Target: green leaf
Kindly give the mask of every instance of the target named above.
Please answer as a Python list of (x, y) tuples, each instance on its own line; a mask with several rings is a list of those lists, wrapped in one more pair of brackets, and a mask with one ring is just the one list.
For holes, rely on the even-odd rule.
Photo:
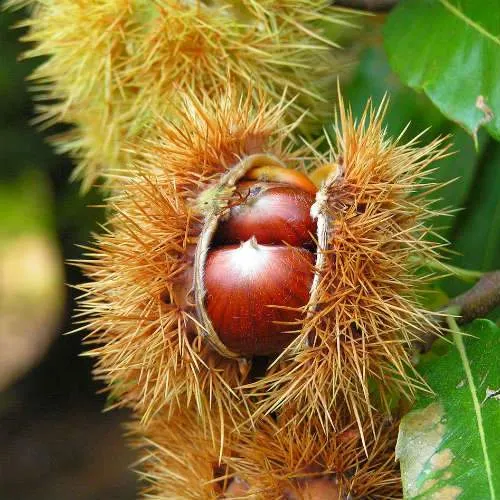
[[(452, 249), (456, 254), (452, 260), (452, 264), (465, 268), (486, 271), (500, 268), (500, 145), (493, 142), (484, 155), (481, 167), (471, 188), (466, 209), (459, 216), (456, 227), (451, 237)], [(442, 283), (450, 297), (460, 293), (468, 286), (455, 280), (447, 279)]]
[(43, 234), (52, 233), (55, 228), (53, 201), (48, 177), (42, 169), (24, 169), (17, 178), (0, 184), (0, 219), (2, 223), (0, 229), (0, 243), (5, 237), (10, 238), (14, 235), (39, 233)]
[(500, 188), (500, 145), (496, 146), (490, 153), (477, 180), (472, 196), (471, 205), (466, 212), (454, 239), (454, 249), (464, 256), (459, 260), (461, 264), (467, 263), (469, 267), (487, 271), (500, 266), (500, 198), (499, 194)]
[(446, 120), (443, 116), (432, 104), (426, 96), (418, 93), (402, 84), (397, 75), (391, 71), (386, 55), (380, 46), (371, 46), (362, 53), (357, 69), (346, 91), (347, 100), (352, 108), (354, 115), (360, 117), (366, 105), (368, 99), (372, 100), (377, 106), (387, 94), (390, 101), (388, 110), (384, 122), (387, 127), (388, 134), (394, 137), (398, 136), (406, 126), (410, 124), (406, 134), (407, 139), (411, 139), (426, 129), (430, 128), (429, 133), (422, 139), (428, 141), (437, 136), (446, 124)]
[(497, 392), (500, 388), (500, 365), (497, 360), (500, 344), (500, 328), (488, 320), (476, 320), (465, 331), (470, 336), (454, 335), (454, 345), (441, 357), (434, 357), (422, 362), (419, 371), (436, 394), (420, 396), (414, 409), (402, 419), (396, 452), (400, 461), (405, 498), (474, 500), (500, 498), (500, 447), (497, 442), (500, 431), (500, 399)]
[(500, 140), (500, 87), (497, 82), (500, 72), (500, 0), (407, 0), (401, 2), (392, 12), (388, 19), (384, 30), (385, 44), (391, 66), (406, 84), (416, 89), (422, 89), (445, 115), (460, 124), (476, 138), (478, 129), (484, 125), (491, 135)]
[(436, 169), (431, 176), (433, 180), (444, 185), (435, 194), (439, 199), (433, 207), (438, 210), (452, 210), (453, 214), (442, 216), (431, 222), (438, 227), (439, 234), (449, 239), (453, 227), (461, 217), (463, 208), (471, 194), (483, 153), (488, 142), (489, 136), (480, 133), (477, 147), (476, 149), (466, 132), (455, 124), (446, 131), (450, 136), (453, 154), (439, 162)]

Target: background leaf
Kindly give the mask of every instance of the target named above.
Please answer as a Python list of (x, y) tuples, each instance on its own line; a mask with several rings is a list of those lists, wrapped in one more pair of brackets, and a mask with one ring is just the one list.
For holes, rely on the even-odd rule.
[(467, 500), (496, 498), (490, 493), (493, 488), (500, 495), (500, 448), (497, 443), (500, 432), (500, 399), (494, 392), (500, 390), (500, 367), (497, 356), (500, 345), (500, 329), (492, 322), (485, 320), (476, 320), (465, 331), (472, 336), (463, 336), (441, 357), (432, 356), (422, 362), (418, 369), (434, 391), (435, 395), (420, 396), (413, 410), (402, 419), (396, 452), (400, 460), (405, 498), (439, 499), (443, 498)]
[[(500, 140), (500, 87), (497, 82), (500, 71), (500, 0), (407, 0), (401, 2), (390, 15), (385, 26), (385, 45), (392, 67), (405, 83), (416, 89), (422, 89), (445, 115), (459, 123), (475, 137), (481, 125), (485, 124), (486, 129), (496, 138)], [(486, 115), (477, 102), (480, 95), (494, 114), (486, 124)]]
[[(458, 214), (457, 221), (450, 237), (452, 244), (452, 250), (457, 253), (452, 257), (452, 263), (461, 267), (486, 271), (500, 268), (500, 147), (498, 143), (492, 142), (486, 149), (477, 172), (476, 176), (469, 192), (464, 211)], [(443, 284), (447, 292), (451, 295), (461, 293), (470, 285), (451, 279), (446, 279)]]
[(424, 130), (430, 128), (428, 140), (438, 135), (447, 121), (445, 117), (437, 110), (426, 96), (403, 85), (397, 75), (391, 71), (385, 52), (380, 45), (372, 45), (362, 52), (357, 68), (346, 90), (347, 99), (353, 110), (355, 116), (360, 117), (366, 105), (367, 99), (372, 99), (375, 105), (379, 104), (386, 94), (389, 98), (390, 102), (384, 122), (387, 127), (388, 133), (392, 136), (398, 136), (406, 126), (410, 124), (406, 136), (409, 140)]

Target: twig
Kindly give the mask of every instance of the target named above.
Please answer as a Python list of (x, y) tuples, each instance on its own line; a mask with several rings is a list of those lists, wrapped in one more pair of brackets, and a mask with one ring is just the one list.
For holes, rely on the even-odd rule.
[(500, 304), (500, 271), (493, 271), (483, 275), (476, 285), (463, 294), (451, 300), (447, 307), (457, 307), (459, 312), (458, 324), (469, 322), (478, 317), (483, 317)]
[[(452, 299), (444, 308), (439, 311), (440, 315), (435, 317), (440, 326), (445, 326), (447, 317), (443, 314), (452, 314), (457, 316), (457, 323), (462, 324), (467, 323), (477, 318), (483, 317), (500, 305), (500, 271), (492, 271), (484, 274), (474, 286), (466, 292)], [(438, 338), (434, 332), (428, 332), (422, 336), (416, 347), (422, 352), (426, 352), (431, 348), (434, 341)]]
[(398, 0), (337, 0), (333, 5), (374, 12), (384, 12), (388, 11), (395, 6), (398, 2)]

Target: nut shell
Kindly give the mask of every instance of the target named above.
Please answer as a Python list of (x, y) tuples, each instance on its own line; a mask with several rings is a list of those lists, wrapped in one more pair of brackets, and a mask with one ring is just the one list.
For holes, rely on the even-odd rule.
[(288, 184), (259, 182), (240, 182), (237, 187), (237, 192), (242, 201), (231, 208), (228, 217), (220, 223), (215, 238), (215, 243), (221, 245), (239, 243), (255, 237), (260, 244), (286, 244), (299, 247), (303, 246), (314, 247), (313, 236), (316, 232), (316, 224), (310, 214), (310, 210), (315, 201), (315, 196), (309, 192)]
[(312, 283), (315, 255), (306, 249), (293, 247), (260, 245), (252, 239), (240, 245), (231, 245), (213, 250), (208, 253), (205, 271), (206, 298), (205, 307), (219, 338), (227, 348), (244, 355), (266, 355), (279, 352), (291, 342), (300, 329), (300, 321), (303, 315), (299, 309), (307, 304)]

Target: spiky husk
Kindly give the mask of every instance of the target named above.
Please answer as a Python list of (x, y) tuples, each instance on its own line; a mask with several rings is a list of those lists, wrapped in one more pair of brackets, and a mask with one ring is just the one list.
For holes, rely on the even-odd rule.
[[(195, 404), (202, 416), (214, 411), (239, 418), (246, 412), (256, 421), (264, 413), (281, 412), (293, 403), (295, 410), (289, 424), (307, 420), (322, 422), (325, 433), (334, 428), (331, 415), (346, 412), (362, 424), (375, 408), (390, 413), (394, 398), (411, 398), (415, 390), (427, 388), (412, 369), (410, 345), (424, 331), (435, 328), (429, 312), (419, 307), (418, 292), (430, 278), (416, 272), (424, 259), (436, 257), (439, 245), (429, 238), (431, 231), (425, 224), (433, 212), (427, 194), (437, 186), (425, 180), (431, 163), (444, 155), (440, 139), (420, 148), (415, 140), (405, 145), (386, 137), (382, 124), (385, 106), (376, 111), (370, 105), (358, 124), (342, 106), (336, 134), (336, 146), (327, 157), (307, 158), (300, 149), (291, 154), (287, 136), (289, 129), (278, 128), (283, 107), (253, 109), (252, 98), (240, 103), (229, 96), (215, 103), (187, 99), (180, 126), (165, 124), (159, 137), (138, 151), (137, 176), (119, 179), (125, 190), (110, 201), (115, 213), (88, 260), (80, 263), (92, 281), (82, 287), (81, 311), (84, 326), (92, 331), (86, 340), (96, 346), (88, 354), (97, 358), (96, 373), (114, 394), (118, 404), (132, 406), (146, 422), (167, 403), (172, 411), (179, 406)], [(294, 169), (304, 162), (314, 165), (334, 164), (339, 167), (321, 188), (314, 208), (320, 229), (316, 281), (299, 336), (260, 379), (250, 384), (251, 360), (231, 359), (220, 355), (207, 343), (203, 326), (184, 292), (192, 286), (193, 253), (205, 220), (199, 209), (200, 194), (211, 188), (241, 159), (256, 153), (268, 153)], [(249, 409), (256, 398), (260, 404)]]
[(405, 143), (387, 137), (383, 123), (387, 103), (383, 102), (378, 110), (369, 105), (358, 122), (339, 100), (340, 110), (329, 155), (315, 159), (318, 165), (332, 165), (332, 173), (323, 185), (312, 211), (318, 215), (320, 257), (317, 266), (317, 285), (308, 306), (310, 312), (303, 325), (302, 333), (287, 349), (271, 373), (252, 386), (264, 399), (258, 410), (263, 413), (280, 410), (292, 402), (297, 407), (296, 418), (321, 420), (326, 431), (331, 427), (328, 416), (335, 412), (340, 401), (347, 406), (347, 411), (356, 418), (361, 428), (364, 416), (371, 414), (374, 408), (389, 413), (399, 397), (410, 401), (417, 389), (427, 390), (427, 386), (413, 368), (411, 347), (424, 330), (439, 333), (430, 312), (420, 306), (419, 295), (434, 277), (418, 272), (423, 261), (438, 258), (442, 240), (434, 238), (429, 220), (436, 215), (430, 195), (439, 186), (429, 180), (429, 164), (447, 155), (442, 139), (437, 139), (425, 146), (419, 146), (417, 138)]
[(233, 438), (230, 430), (225, 428), (225, 423), (211, 416), (202, 420), (194, 411), (180, 409), (165, 418), (161, 413), (146, 430), (137, 422), (128, 427), (132, 446), (139, 449), (140, 457), (137, 468), (146, 485), (143, 489), (142, 496), (149, 499), (187, 499), (191, 500), (206, 499), (216, 500), (226, 488), (230, 478), (221, 456), (228, 452)]
[[(154, 499), (174, 498), (185, 499), (212, 498), (248, 498), (261, 500), (282, 498), (311, 500), (318, 497), (331, 499), (340, 498), (393, 499), (402, 497), (399, 467), (395, 460), (394, 451), (398, 428), (397, 422), (390, 422), (378, 415), (374, 422), (364, 421), (363, 428), (369, 439), (363, 444), (357, 424), (344, 415), (344, 421), (336, 420), (337, 431), (326, 437), (319, 422), (298, 425), (293, 427), (281, 425), (281, 421), (266, 417), (254, 427), (245, 425), (243, 432), (231, 433), (231, 427), (215, 420), (201, 422), (193, 412), (183, 411), (168, 420), (161, 417), (155, 418), (143, 437), (142, 427), (134, 426), (135, 445), (141, 449), (140, 472), (149, 485), (144, 491), (144, 497)], [(289, 417), (285, 413), (280, 419)]]
[(34, 42), (34, 48), (26, 54), (31, 57), (50, 56), (36, 70), (32, 77), (39, 92), (39, 121), (48, 126), (58, 122), (75, 124), (74, 130), (54, 139), (59, 151), (70, 153), (78, 163), (75, 175), (82, 179), (84, 189), (88, 188), (102, 172), (121, 168), (129, 162), (124, 145), (140, 137), (150, 137), (156, 133), (156, 117), (172, 117), (180, 92), (192, 91), (200, 95), (212, 95), (225, 87), (228, 79), (243, 93), (251, 82), (277, 102), (286, 90), (300, 98), (286, 112), (291, 122), (307, 109), (319, 114), (333, 87), (331, 83), (345, 63), (338, 62), (334, 43), (324, 35), (324, 28), (330, 25), (329, 33), (348, 24), (346, 13), (334, 8), (326, 0), (290, 0), (193, 2), (177, 0), (101, 0), (83, 3), (72, 0), (10, 0), (7, 5), (31, 5), (33, 16), (22, 24), (30, 29), (24, 40)]
[(180, 127), (164, 123), (158, 138), (146, 144), (137, 156), (143, 161), (135, 165), (136, 176), (120, 178), (121, 191), (109, 200), (112, 211), (104, 234), (98, 237), (95, 249), (89, 249), (88, 259), (77, 262), (92, 281), (79, 287), (83, 291), (79, 310), (84, 327), (91, 330), (85, 341), (93, 347), (87, 354), (97, 359), (94, 375), (104, 381), (110, 392), (112, 404), (131, 406), (146, 421), (167, 403), (173, 412), (177, 406), (195, 405), (202, 415), (230, 409), (227, 414), (234, 416), (246, 411), (246, 404), (240, 388), (247, 379), (250, 362), (225, 358), (213, 350), (202, 337), (203, 332), (191, 306), (191, 285), (194, 248), (203, 222), (197, 211), (195, 200), (202, 190), (215, 183), (240, 158), (257, 151), (266, 151), (291, 162), (295, 158), (283, 149), (282, 140), (289, 130), (277, 127), (284, 110), (281, 104), (271, 108), (261, 107), (254, 110), (250, 96), (245, 102), (226, 98), (214, 103), (202, 103), (194, 98), (186, 102), (184, 110), (178, 110), (184, 121)]
[[(275, 499), (284, 497), (311, 500), (315, 497), (313, 489), (319, 497), (321, 491), (329, 492), (320, 498), (350, 498), (383, 499), (402, 498), (399, 466), (396, 462), (394, 452), (398, 429), (397, 423), (384, 420), (379, 414), (373, 421), (363, 421), (360, 432), (355, 422), (345, 415), (335, 423), (336, 430), (325, 436), (321, 422), (314, 421), (293, 426), (284, 425), (281, 421), (290, 417), (284, 412), (276, 422), (269, 418), (261, 422), (256, 432), (244, 434), (232, 446), (232, 456), (226, 459), (233, 475), (242, 478), (250, 487), (247, 493), (261, 499)], [(363, 444), (362, 434), (368, 437)]]

